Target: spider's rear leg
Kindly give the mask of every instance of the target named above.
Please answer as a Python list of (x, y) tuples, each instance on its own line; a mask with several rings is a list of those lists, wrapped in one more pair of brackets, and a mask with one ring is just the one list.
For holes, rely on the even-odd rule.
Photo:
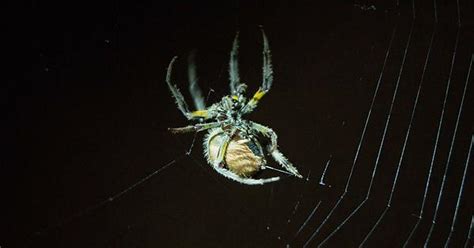
[(231, 138), (230, 136), (226, 135), (225, 135), (221, 142), (221, 143), (218, 150), (217, 156), (215, 160), (213, 165), (214, 167), (223, 168), (225, 165), (225, 161), (224, 161), (226, 153), (227, 153), (227, 149), (229, 145)]
[(225, 177), (246, 185), (262, 185), (264, 184), (278, 181), (281, 177), (275, 177), (258, 179), (250, 178), (245, 178), (241, 177), (230, 171), (224, 168), (213, 167), (217, 172)]
[(274, 149), (274, 150), (270, 152), (272, 157), (274, 158), (274, 160), (287, 170), (287, 171), (291, 173), (295, 176), (301, 178), (302, 178), (302, 175), (298, 172), (297, 168), (292, 165), (288, 160), (278, 149)]
[(271, 139), (271, 143), (267, 148), (268, 151), (275, 161), (279, 164), (285, 169), (289, 172), (297, 177), (302, 178), (302, 175), (298, 172), (297, 168), (293, 166), (291, 162), (276, 148), (278, 147), (277, 140), (277, 135), (272, 129), (260, 124), (253, 122), (252, 125), (253, 129), (261, 133), (266, 137)]

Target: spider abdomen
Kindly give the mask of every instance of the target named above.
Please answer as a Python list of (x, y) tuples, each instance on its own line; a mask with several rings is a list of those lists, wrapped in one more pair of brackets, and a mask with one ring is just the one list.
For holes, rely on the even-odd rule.
[(225, 140), (226, 134), (224, 133), (213, 134), (215, 135), (210, 134), (207, 140), (207, 151), (209, 163), (214, 165), (218, 159), (219, 149), (222, 147), (227, 148), (222, 161), (224, 166), (231, 171), (236, 174), (243, 177), (250, 177), (260, 170), (265, 164), (265, 160), (263, 156), (261, 146), (256, 142), (243, 138), (236, 134), (228, 143), (227, 146), (222, 146), (222, 142)]

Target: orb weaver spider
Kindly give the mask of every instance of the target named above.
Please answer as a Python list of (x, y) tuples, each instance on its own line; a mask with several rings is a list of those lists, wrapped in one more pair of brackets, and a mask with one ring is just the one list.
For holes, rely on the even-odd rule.
[(231, 95), (225, 96), (218, 102), (206, 108), (201, 91), (197, 83), (194, 63), (190, 62), (188, 70), (189, 84), (189, 89), (197, 110), (190, 112), (187, 104), (177, 86), (172, 84), (171, 79), (172, 69), (177, 57), (172, 58), (167, 70), (166, 82), (176, 102), (178, 108), (189, 121), (198, 121), (199, 123), (183, 127), (169, 129), (173, 134), (180, 133), (208, 131), (203, 143), (205, 157), (214, 170), (228, 178), (244, 184), (255, 185), (278, 181), (281, 177), (274, 177), (257, 179), (252, 177), (259, 171), (271, 167), (267, 166), (262, 146), (257, 138), (259, 134), (271, 140), (266, 150), (272, 158), (287, 171), (281, 171), (301, 178), (300, 173), (277, 148), (277, 134), (270, 128), (252, 121), (244, 120), (242, 116), (251, 112), (255, 109), (260, 99), (269, 91), (273, 81), (273, 73), (269, 45), (265, 33), (262, 28), (263, 42), (263, 81), (261, 86), (249, 101), (244, 96), (247, 86), (240, 82), (238, 67), (238, 32), (236, 33), (230, 55), (229, 70)]

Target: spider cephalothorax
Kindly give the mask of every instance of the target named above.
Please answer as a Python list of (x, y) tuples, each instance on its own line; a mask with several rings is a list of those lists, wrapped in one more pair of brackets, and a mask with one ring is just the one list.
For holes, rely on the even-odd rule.
[(262, 184), (279, 180), (279, 177), (259, 179), (252, 178), (257, 172), (267, 167), (263, 149), (258, 139), (259, 135), (270, 139), (270, 143), (266, 148), (267, 153), (288, 172), (294, 176), (301, 177), (298, 171), (277, 148), (277, 135), (273, 130), (265, 126), (242, 118), (242, 116), (253, 111), (259, 101), (269, 90), (273, 81), (273, 75), (269, 45), (265, 34), (262, 29), (263, 39), (263, 82), (259, 89), (250, 100), (246, 100), (245, 94), (247, 86), (240, 82), (237, 57), (238, 51), (238, 32), (235, 37), (229, 61), (230, 87), (231, 95), (222, 97), (221, 101), (206, 108), (204, 99), (197, 83), (194, 63), (190, 61), (188, 73), (190, 83), (189, 89), (197, 111), (190, 111), (182, 95), (176, 85), (171, 84), (171, 73), (173, 65), (177, 57), (173, 58), (168, 66), (166, 81), (179, 109), (188, 120), (196, 120), (198, 124), (177, 128), (169, 128), (174, 133), (208, 131), (203, 143), (205, 155), (210, 165), (218, 172), (226, 177), (245, 184)]

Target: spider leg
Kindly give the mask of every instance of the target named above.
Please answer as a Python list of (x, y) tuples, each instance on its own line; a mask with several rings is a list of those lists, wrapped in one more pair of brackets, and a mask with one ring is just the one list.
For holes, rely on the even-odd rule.
[(227, 149), (231, 139), (231, 135), (225, 135), (225, 137), (226, 138), (222, 139), (220, 146), (219, 144), (218, 154), (214, 162), (213, 167), (218, 168), (223, 167), (221, 166), (224, 161), (225, 156), (227, 152)]
[(187, 104), (184, 99), (184, 97), (179, 90), (176, 85), (173, 85), (171, 81), (171, 77), (173, 65), (177, 58), (177, 56), (174, 56), (169, 65), (167, 70), (166, 81), (169, 88), (175, 100), (179, 110), (181, 111), (186, 118), (190, 120), (193, 119), (204, 118), (206, 119), (212, 117), (212, 114), (206, 109), (202, 109), (191, 112), (190, 113), (189, 108)]
[(236, 32), (236, 34), (233, 42), (232, 49), (230, 55), (229, 66), (229, 70), (230, 90), (232, 95), (237, 95), (240, 93), (239, 90), (241, 84), (240, 83), (239, 71), (238, 62), (238, 53), (239, 43), (238, 45), (239, 32)]
[(201, 110), (206, 108), (205, 105), (204, 99), (202, 95), (202, 92), (198, 84), (198, 80), (196, 72), (196, 66), (194, 61), (195, 53), (193, 52), (189, 55), (188, 60), (188, 70), (189, 90), (191, 95), (194, 101), (194, 104), (197, 110)]
[(302, 176), (298, 171), (281, 152), (277, 149), (274, 150), (270, 152), (274, 160), (277, 162), (289, 172), (296, 176), (297, 177), (302, 178)]
[(264, 44), (263, 53), (263, 78), (262, 87), (261, 87), (264, 92), (268, 92), (270, 89), (272, 85), (273, 81), (273, 72), (271, 58), (271, 52), (269, 46), (268, 40), (263, 29), (263, 27), (261, 27), (262, 34), (263, 38), (263, 46)]
[(184, 97), (179, 90), (175, 84), (174, 86), (171, 82), (171, 77), (172, 69), (173, 65), (177, 58), (177, 56), (174, 56), (169, 65), (167, 70), (166, 81), (169, 88), (173, 96), (174, 97), (179, 110), (189, 119), (189, 109), (187, 104), (184, 99)]
[(260, 124), (253, 122), (252, 123), (252, 128), (261, 133), (266, 137), (271, 139), (271, 143), (267, 148), (268, 151), (275, 161), (288, 171), (297, 177), (302, 178), (302, 175), (298, 172), (297, 168), (293, 166), (291, 162), (276, 148), (278, 147), (277, 140), (277, 134), (270, 128)]
[(273, 72), (271, 58), (271, 54), (268, 42), (268, 40), (262, 27), (261, 28), (263, 39), (263, 79), (262, 84), (258, 90), (253, 96), (251, 100), (247, 103), (243, 109), (243, 113), (249, 113), (253, 111), (256, 107), (261, 98), (269, 91), (272, 85), (273, 81)]
[(244, 178), (240, 177), (234, 173), (224, 168), (221, 168), (213, 166), (214, 170), (215, 170), (220, 174), (227, 178), (231, 179), (240, 183), (248, 185), (262, 185), (268, 183), (275, 182), (281, 179), (279, 178), (281, 177), (275, 177), (258, 179), (250, 178)]
[(218, 127), (221, 124), (217, 122), (209, 122), (211, 123), (206, 123), (191, 125), (183, 127), (173, 128), (168, 128), (168, 130), (175, 134), (180, 133), (194, 132), (198, 132), (206, 130), (212, 128)]

